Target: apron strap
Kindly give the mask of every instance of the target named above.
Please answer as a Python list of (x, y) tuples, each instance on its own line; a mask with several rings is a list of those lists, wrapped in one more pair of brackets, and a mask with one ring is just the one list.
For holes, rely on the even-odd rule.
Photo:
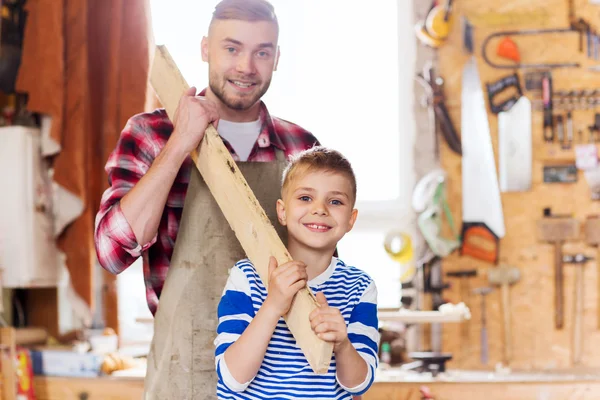
[(278, 148), (275, 148), (275, 152), (276, 160), (280, 162), (287, 162), (284, 151)]

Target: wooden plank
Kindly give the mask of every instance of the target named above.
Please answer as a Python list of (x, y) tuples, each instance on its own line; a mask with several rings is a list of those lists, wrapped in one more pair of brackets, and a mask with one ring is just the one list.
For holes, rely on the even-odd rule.
[(2, 346), (1, 353), (1, 361), (2, 385), (2, 399), (8, 400), (12, 400), (16, 399), (17, 383), (17, 377), (15, 368), (16, 358), (15, 329), (11, 327), (6, 328), (0, 328), (0, 345)]
[[(265, 285), (268, 283), (268, 262), (271, 255), (275, 257), (280, 265), (291, 260), (291, 257), (230, 154), (213, 126), (209, 125), (199, 148), (193, 151), (191, 156), (248, 257), (256, 267)], [(333, 345), (318, 338), (311, 329), (308, 315), (319, 306), (311, 290), (307, 287), (298, 292), (285, 319), (286, 323), (315, 373), (326, 373), (332, 357)], [(154, 58), (150, 82), (170, 117), (173, 116), (181, 96), (189, 87), (167, 50), (164, 46), (158, 46)]]

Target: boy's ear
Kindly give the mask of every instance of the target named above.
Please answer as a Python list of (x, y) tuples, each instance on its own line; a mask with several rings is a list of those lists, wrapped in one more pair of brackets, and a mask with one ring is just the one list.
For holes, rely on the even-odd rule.
[(358, 215), (358, 211), (357, 209), (353, 209), (350, 218), (349, 223), (349, 227), (347, 231), (348, 232), (350, 232), (352, 229), (356, 221)]
[(286, 218), (285, 205), (283, 201), (284, 200), (278, 199), (276, 205), (276, 207), (278, 219), (281, 225), (285, 226), (287, 225)]

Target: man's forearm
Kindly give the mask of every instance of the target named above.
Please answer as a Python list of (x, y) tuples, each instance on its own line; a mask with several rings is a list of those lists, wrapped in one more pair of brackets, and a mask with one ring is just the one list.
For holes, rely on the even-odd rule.
[(137, 242), (142, 246), (151, 240), (157, 231), (168, 195), (179, 170), (187, 155), (180, 151), (170, 140), (165, 146), (145, 175), (140, 180), (121, 200), (121, 209), (135, 235)]
[(238, 339), (228, 348), (224, 354), (225, 360), (230, 373), (237, 382), (243, 384), (254, 378), (260, 367), (264, 358), (270, 340), (279, 320), (280, 316), (273, 312), (263, 304), (249, 325)]
[(335, 352), (337, 371), (338, 378), (341, 384), (348, 388), (353, 388), (363, 383), (367, 376), (368, 370), (368, 366), (365, 360), (362, 358), (349, 340), (348, 340), (341, 346)]

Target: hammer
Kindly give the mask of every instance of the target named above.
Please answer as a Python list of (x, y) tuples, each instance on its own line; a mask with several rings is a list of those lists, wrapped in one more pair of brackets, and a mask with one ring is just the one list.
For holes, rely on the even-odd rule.
[(552, 216), (549, 209), (545, 209), (543, 219), (537, 221), (537, 235), (539, 240), (554, 244), (555, 248), (554, 270), (555, 274), (555, 325), (556, 329), (562, 329), (564, 324), (564, 310), (563, 306), (564, 302), (563, 283), (562, 248), (563, 243), (568, 240), (576, 240), (579, 236), (579, 229), (580, 231), (579, 221), (573, 218), (562, 216)]
[(512, 354), (510, 321), (510, 308), (509, 287), (520, 279), (520, 271), (518, 268), (502, 264), (495, 268), (488, 269), (488, 279), (491, 284), (499, 285), (501, 288), (504, 326), (504, 349), (503, 356), (505, 365), (509, 365)]
[(493, 289), (490, 287), (481, 287), (473, 290), (473, 293), (481, 295), (481, 350), (480, 354), (481, 364), (488, 364), (488, 341), (486, 321), (486, 309), (485, 296), (489, 294)]
[(584, 297), (583, 293), (584, 289), (584, 268), (587, 261), (594, 259), (582, 254), (575, 254), (573, 255), (564, 255), (563, 259), (563, 263), (576, 265), (576, 277), (574, 289), (574, 303), (573, 311), (574, 319), (572, 337), (572, 362), (575, 366), (581, 362), (583, 342), (583, 329)]

